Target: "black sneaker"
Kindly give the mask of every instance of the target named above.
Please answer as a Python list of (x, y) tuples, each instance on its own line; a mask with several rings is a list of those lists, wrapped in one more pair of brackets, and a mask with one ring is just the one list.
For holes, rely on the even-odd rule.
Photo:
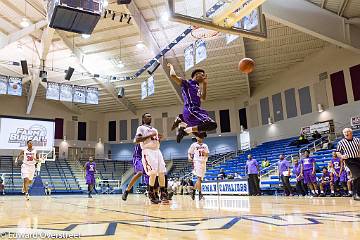
[(92, 198), (92, 197), (89, 193), (88, 198)]
[(326, 194), (322, 193), (318, 196), (321, 197), (325, 197), (325, 195)]
[(126, 201), (129, 193), (127, 190), (122, 194), (122, 200), (125, 201)]
[(335, 195), (336, 194), (332, 193), (331, 192), (330, 197), (335, 197)]
[(184, 129), (185, 129), (184, 127), (180, 127), (178, 130), (177, 139), (176, 138), (177, 143), (180, 143), (183, 138), (188, 135), (185, 131)]
[(167, 197), (169, 201), (171, 201), (174, 194), (174, 192), (170, 191), (172, 192), (168, 193)]
[(194, 189), (191, 194), (192, 201), (193, 200), (195, 200), (195, 195), (196, 191)]
[(159, 204), (160, 202), (156, 197), (154, 193), (153, 192), (149, 192), (148, 195), (150, 200), (152, 204)]
[(202, 193), (200, 191), (199, 194), (199, 201), (205, 199)]
[(171, 131), (176, 130), (174, 129), (178, 128), (179, 125), (182, 121), (182, 119), (180, 118), (180, 114), (179, 117), (178, 115), (174, 122), (171, 128)]
[(314, 193), (313, 196), (314, 197), (318, 197), (320, 195), (318, 193)]
[(168, 196), (166, 192), (162, 192), (160, 197), (161, 203), (162, 204), (169, 204)]
[(354, 195), (351, 193), (349, 193), (344, 196), (346, 197), (352, 197)]

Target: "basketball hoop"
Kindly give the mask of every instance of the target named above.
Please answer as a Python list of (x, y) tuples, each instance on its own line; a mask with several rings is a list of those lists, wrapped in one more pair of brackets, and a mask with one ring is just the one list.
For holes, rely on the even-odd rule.
[(192, 37), (196, 39), (206, 39), (218, 36), (221, 33), (218, 31), (216, 31), (199, 27), (195, 26), (193, 26), (193, 29), (191, 33)]

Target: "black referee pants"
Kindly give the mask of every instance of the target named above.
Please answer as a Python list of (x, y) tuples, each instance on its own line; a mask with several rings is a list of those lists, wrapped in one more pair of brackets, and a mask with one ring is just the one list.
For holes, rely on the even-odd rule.
[(347, 165), (351, 172), (353, 179), (353, 190), (354, 194), (356, 194), (360, 195), (360, 158), (350, 158), (346, 160), (345, 159), (345, 164)]

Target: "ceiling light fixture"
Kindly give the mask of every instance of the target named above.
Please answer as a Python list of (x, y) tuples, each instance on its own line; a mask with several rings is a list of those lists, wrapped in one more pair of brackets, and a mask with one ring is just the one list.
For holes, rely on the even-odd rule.
[(138, 49), (142, 49), (146, 46), (145, 45), (141, 40), (137, 42), (139, 43), (136, 44), (136, 46)]
[(30, 26), (30, 24), (29, 20), (25, 17), (21, 19), (23, 20), (20, 22), (21, 27), (25, 28), (29, 26)]
[(87, 39), (91, 37), (91, 35), (89, 34), (81, 34), (81, 36), (83, 39)]
[(103, 3), (103, 7), (107, 7), (109, 4), (108, 0), (104, 0)]
[(160, 18), (161, 21), (164, 22), (168, 21), (169, 19), (169, 14), (170, 13), (166, 12), (165, 13), (164, 12)]

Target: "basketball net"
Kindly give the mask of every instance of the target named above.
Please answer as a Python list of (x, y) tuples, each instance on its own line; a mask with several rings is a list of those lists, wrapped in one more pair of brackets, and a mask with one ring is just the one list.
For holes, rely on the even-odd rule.
[(193, 29), (191, 33), (192, 37), (196, 39), (206, 39), (218, 36), (220, 33), (219, 31), (209, 30), (211, 29), (206, 29), (201, 27), (193, 26)]

